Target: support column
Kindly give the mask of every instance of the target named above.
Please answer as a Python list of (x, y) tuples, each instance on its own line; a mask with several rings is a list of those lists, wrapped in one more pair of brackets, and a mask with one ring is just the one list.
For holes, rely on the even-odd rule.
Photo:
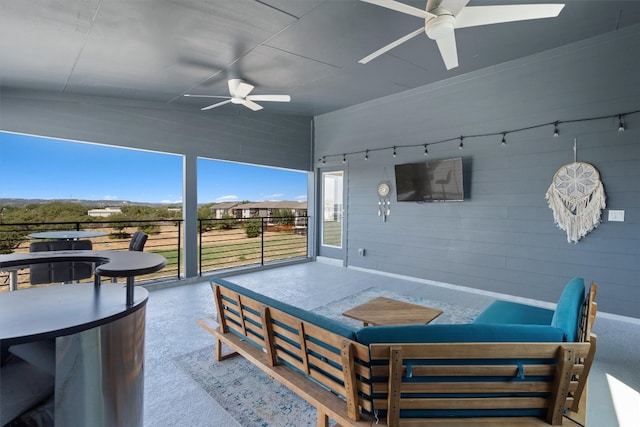
[(183, 218), (184, 222), (183, 239), (183, 246), (184, 262), (183, 277), (186, 278), (198, 276), (198, 235), (197, 218), (198, 212), (197, 189), (197, 156), (193, 154), (188, 154), (184, 156), (183, 174)]

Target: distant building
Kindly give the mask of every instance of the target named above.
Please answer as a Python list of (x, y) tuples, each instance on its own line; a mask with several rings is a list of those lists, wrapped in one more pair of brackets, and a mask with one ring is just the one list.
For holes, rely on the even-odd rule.
[(264, 201), (262, 202), (257, 202), (238, 204), (232, 208), (233, 216), (238, 218), (271, 217), (278, 210), (291, 210), (296, 217), (307, 215), (307, 202), (283, 201)]
[(307, 215), (307, 202), (283, 201), (265, 201), (261, 202), (257, 202), (241, 203), (237, 202), (217, 203), (211, 206), (211, 212), (214, 219), (222, 219), (224, 215), (230, 216), (236, 218), (272, 217), (277, 210), (287, 209), (292, 211), (296, 217)]
[(106, 208), (98, 209), (94, 209), (90, 210), (87, 212), (89, 216), (94, 217), (108, 217), (113, 214), (121, 214), (122, 212), (120, 208), (108, 207)]
[(237, 202), (230, 202), (226, 203), (218, 203), (212, 206), (211, 207), (211, 211), (215, 219), (222, 219), (223, 215), (234, 216), (232, 209), (239, 204)]

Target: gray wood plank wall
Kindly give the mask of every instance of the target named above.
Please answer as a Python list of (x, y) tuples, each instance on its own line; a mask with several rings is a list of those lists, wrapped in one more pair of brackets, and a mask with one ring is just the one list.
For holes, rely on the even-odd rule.
[[(501, 136), (465, 139), (465, 150), (458, 150), (458, 141), (429, 146), (429, 159), (463, 157), (466, 167), (464, 178), (469, 189), (464, 202), (422, 203), (397, 202), (394, 191), (390, 218), (384, 223), (377, 215), (376, 185), (386, 174), (394, 181), (394, 164), (424, 161), (423, 147), (398, 148), (396, 159), (390, 150), (371, 152), (367, 161), (362, 153), (347, 156), (346, 170), (348, 174), (347, 259), (348, 265), (547, 301), (555, 303), (564, 285), (575, 275), (600, 284), (599, 310), (640, 318), (640, 113), (625, 118), (628, 130), (618, 133), (618, 118), (560, 125), (560, 137), (553, 138), (553, 126), (508, 134), (506, 147), (500, 146)], [(321, 116), (315, 117), (315, 160), (329, 155), (328, 164), (341, 165), (342, 154), (386, 147), (427, 143), (463, 135), (506, 131), (549, 122), (601, 116), (640, 109), (640, 27), (635, 27), (479, 72)], [(566, 242), (566, 233), (556, 227), (544, 196), (558, 167), (573, 161), (573, 138), (577, 138), (578, 160), (591, 163), (599, 170), (607, 195), (607, 208), (625, 210), (625, 222), (608, 222), (605, 209), (601, 225), (576, 244)], [(358, 247), (367, 249), (364, 257), (358, 256)]]
[(169, 153), (303, 170), (310, 170), (311, 138), (311, 117), (277, 115), (266, 112), (255, 113), (234, 108), (207, 113), (188, 107), (157, 103), (130, 102), (119, 99), (101, 99), (93, 97), (61, 96), (32, 92), (4, 90), (0, 97), (0, 130), (132, 148), (137, 148)]

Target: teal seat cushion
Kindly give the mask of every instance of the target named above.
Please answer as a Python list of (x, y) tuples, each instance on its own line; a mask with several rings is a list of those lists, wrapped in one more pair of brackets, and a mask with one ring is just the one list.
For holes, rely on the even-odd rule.
[(553, 310), (514, 302), (497, 300), (490, 305), (475, 319), (473, 323), (477, 323), (518, 324), (526, 324), (551, 325), (551, 323), (554, 312)]
[(279, 301), (223, 279), (215, 278), (210, 281), (212, 288), (216, 283), (226, 288), (255, 300), (263, 303), (268, 306), (279, 310), (310, 323), (349, 339), (355, 340), (355, 333), (357, 329), (328, 318), (311, 312)]
[(563, 342), (563, 330), (547, 325), (480, 324), (434, 324), (432, 325), (375, 326), (364, 327), (356, 332), (357, 341), (366, 345), (374, 343), (448, 343), (481, 342)]
[(565, 335), (565, 340), (569, 342), (578, 340), (578, 329), (582, 315), (582, 311), (585, 299), (585, 290), (584, 279), (580, 278), (574, 278), (566, 285), (558, 301), (557, 306), (551, 321), (552, 326), (562, 329)]

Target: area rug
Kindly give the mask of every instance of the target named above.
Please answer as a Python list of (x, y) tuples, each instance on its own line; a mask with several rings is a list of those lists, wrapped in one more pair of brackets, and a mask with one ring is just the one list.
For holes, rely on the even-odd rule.
[[(316, 409), (287, 388), (271, 378), (242, 357), (233, 357), (220, 362), (216, 362), (214, 354), (215, 346), (211, 345), (174, 358), (173, 362), (216, 401), (244, 427), (265, 427), (270, 426), (287, 427), (316, 426)], [(363, 291), (317, 308), (310, 311), (357, 327), (362, 326), (360, 322), (341, 316), (342, 312), (375, 298), (381, 296), (439, 309), (444, 312), (432, 323), (468, 323), (476, 317), (476, 311), (424, 298), (404, 296), (395, 293), (374, 288), (370, 288)], [(231, 351), (226, 345), (223, 349), (223, 355)]]

